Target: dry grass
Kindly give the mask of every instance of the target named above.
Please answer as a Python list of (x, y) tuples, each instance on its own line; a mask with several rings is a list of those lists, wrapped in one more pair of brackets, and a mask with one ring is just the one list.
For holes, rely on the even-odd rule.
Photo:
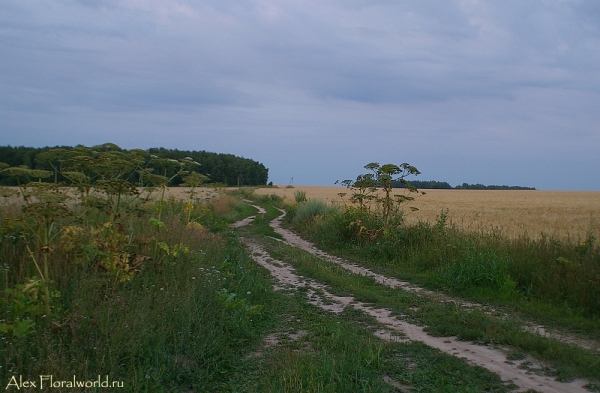
[[(221, 194), (220, 190), (218, 189), (203, 187), (197, 187), (195, 190), (195, 197), (201, 201), (208, 201), (219, 198)], [(165, 194), (165, 198), (174, 197), (178, 199), (190, 199), (190, 187), (169, 187)], [(159, 190), (154, 195), (154, 197), (159, 196)]]
[(221, 197), (213, 199), (211, 203), (213, 207), (215, 215), (222, 216), (228, 213), (231, 209), (232, 205), (234, 202), (234, 198), (229, 195), (222, 195)]
[[(223, 190), (214, 188), (202, 187), (197, 187), (194, 192), (194, 199), (200, 201), (209, 201), (220, 198)], [(190, 199), (190, 187), (168, 187), (165, 193), (165, 199), (173, 197), (177, 199)], [(22, 200), (19, 195), (8, 198), (0, 198), (0, 206), (7, 203), (12, 204), (20, 204)], [(161, 190), (157, 188), (151, 194), (150, 200), (160, 200)], [(75, 198), (79, 198), (79, 192), (74, 188), (69, 191), (69, 196)], [(143, 189), (139, 188), (142, 197), (146, 197), (147, 193)], [(15, 191), (19, 191), (19, 187), (4, 187)]]
[[(442, 209), (449, 209), (448, 222), (455, 224), (464, 229), (474, 231), (495, 231), (505, 236), (516, 237), (525, 234), (533, 238), (539, 238), (544, 234), (564, 239), (570, 236), (573, 240), (584, 239), (591, 230), (595, 238), (600, 238), (600, 192), (564, 191), (514, 191), (510, 190), (494, 191), (470, 190), (424, 190), (427, 194), (418, 197), (409, 206), (417, 207), (419, 211), (407, 213), (407, 222), (412, 223), (420, 221), (435, 222)], [(292, 188), (281, 187), (256, 189), (256, 194), (275, 194), (294, 202), (294, 191), (306, 191), (307, 198), (318, 199), (332, 203), (348, 203), (349, 190), (343, 187), (309, 186), (296, 186)], [(348, 192), (343, 201), (338, 194), (342, 192)]]

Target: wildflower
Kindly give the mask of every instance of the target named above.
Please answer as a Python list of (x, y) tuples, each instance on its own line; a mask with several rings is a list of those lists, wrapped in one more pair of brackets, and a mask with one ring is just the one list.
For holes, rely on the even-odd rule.
[(248, 290), (247, 295), (251, 295), (251, 291), (249, 291)]

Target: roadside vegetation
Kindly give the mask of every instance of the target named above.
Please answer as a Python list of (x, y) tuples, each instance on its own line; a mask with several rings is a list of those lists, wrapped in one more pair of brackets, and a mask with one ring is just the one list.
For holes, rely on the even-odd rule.
[[(278, 298), (279, 312), (278, 323), (267, 337), (264, 346), (257, 351), (248, 355), (248, 361), (241, 370), (240, 378), (245, 381), (245, 388), (238, 391), (267, 392), (394, 392), (398, 391), (457, 392), (509, 392), (513, 386), (502, 382), (498, 376), (483, 368), (471, 366), (462, 359), (444, 353), (417, 342), (403, 342), (401, 338), (390, 342), (373, 335), (381, 326), (375, 319), (351, 308), (347, 308), (338, 313), (331, 313), (307, 303), (307, 291), (284, 289), (273, 293)], [(268, 223), (282, 214), (279, 208), (294, 209), (275, 195), (254, 195), (251, 190), (239, 190), (247, 198), (252, 198), (254, 204), (263, 208), (265, 212), (256, 216), (252, 223), (239, 229), (240, 236), (259, 242), (268, 249), (271, 258), (282, 258), (308, 277), (316, 278), (331, 285), (333, 290), (342, 294), (354, 293), (353, 280), (372, 282), (364, 277), (352, 275), (317, 258), (281, 242), (281, 237)], [(331, 273), (335, 276), (353, 277), (347, 282), (340, 282), (340, 288), (328, 279), (328, 273), (315, 273), (312, 268), (318, 271)], [(374, 296), (367, 301), (375, 301)]]
[[(55, 380), (70, 380), (74, 375), (80, 381), (103, 379), (123, 382), (124, 391), (180, 392), (198, 386), (217, 392), (238, 366), (240, 353), (257, 345), (264, 338), (263, 329), (272, 323), (273, 294), (266, 276), (248, 256), (229, 228), (229, 223), (255, 210), (227, 194), (207, 205), (199, 196), (204, 178), (190, 171), (198, 164), (188, 158), (179, 160), (155, 158), (152, 164), (163, 169), (156, 172), (147, 169), (140, 152), (125, 152), (108, 145), (94, 155), (74, 155), (62, 162), (60, 176), (71, 180), (69, 185), (40, 181), (55, 176), (52, 171), (15, 167), (3, 168), (3, 175), (14, 177), (19, 189), (2, 188), (4, 200), (0, 212), (0, 378), (5, 388), (12, 377), (39, 381), (39, 375), (52, 375)], [(173, 176), (181, 176), (189, 187), (186, 199), (165, 199), (166, 186)], [(143, 187), (132, 181), (134, 174), (143, 179)]]
[[(306, 290), (273, 290), (271, 274), (256, 263), (244, 245), (247, 239), (261, 244), (272, 257), (287, 261), (303, 276), (325, 283), (332, 293), (391, 310), (393, 314), (421, 325), (433, 336), (452, 336), (490, 346), (508, 348), (507, 360), (542, 359), (553, 368), (533, 370), (564, 381), (581, 376), (591, 379), (590, 389), (599, 391), (600, 367), (598, 352), (522, 331), (523, 317), (598, 340), (600, 313), (600, 251), (593, 235), (578, 243), (550, 239), (508, 239), (498, 236), (466, 233), (448, 224), (443, 210), (435, 224), (405, 225), (404, 212), (419, 192), (407, 182), (398, 196), (391, 185), (419, 172), (411, 165), (368, 164), (369, 173), (346, 183), (353, 204), (333, 205), (306, 198), (306, 193), (296, 192), (291, 203), (274, 194), (256, 195), (253, 188), (243, 188), (210, 201), (200, 197), (208, 178), (194, 174), (195, 160), (188, 158), (141, 158), (142, 151), (120, 151), (107, 144), (93, 154), (67, 157), (54, 172), (14, 166), (1, 169), (4, 176), (12, 176), (19, 188), (1, 188), (0, 232), (0, 381), (6, 385), (12, 376), (36, 379), (41, 375), (53, 375), (55, 380), (94, 380), (101, 376), (122, 383), (127, 392), (388, 392), (395, 391), (454, 392), (508, 392), (512, 387), (490, 371), (416, 342), (387, 341), (373, 334), (383, 327), (374, 318), (349, 307), (333, 314), (307, 303)], [(490, 312), (387, 287), (284, 243), (270, 223), (281, 214), (280, 208), (287, 211), (286, 224), (329, 251), (391, 277), (397, 277), (463, 299), (470, 299), (492, 306)], [(166, 187), (178, 175), (189, 188), (183, 199), (166, 198)], [(235, 229), (229, 224), (254, 215), (249, 225)], [(69, 178), (69, 184), (49, 181), (54, 178)]]
[[(297, 271), (305, 277), (313, 278), (328, 285), (331, 292), (338, 296), (354, 296), (355, 299), (377, 307), (392, 310), (393, 314), (411, 322), (426, 327), (426, 331), (433, 336), (452, 337), (498, 348), (506, 351), (508, 360), (522, 360), (529, 356), (533, 359), (545, 362), (547, 368), (535, 370), (565, 381), (582, 377), (596, 379), (600, 379), (600, 369), (597, 352), (587, 350), (565, 342), (541, 336), (523, 329), (522, 319), (511, 313), (490, 312), (490, 306), (485, 309), (473, 306), (465, 306), (453, 301), (441, 302), (435, 298), (409, 293), (399, 288), (394, 289), (378, 284), (371, 278), (353, 274), (333, 263), (327, 262), (304, 251), (274, 241), (267, 247), (272, 256), (291, 262)], [(530, 363), (531, 368), (537, 367)]]
[(491, 233), (475, 233), (462, 231), (447, 223), (447, 211), (441, 210), (436, 223), (419, 222), (413, 225), (404, 225), (404, 204), (410, 210), (410, 202), (417, 194), (416, 189), (408, 187), (397, 195), (379, 179), (382, 175), (367, 174), (359, 176), (356, 181), (345, 181), (351, 195), (352, 205), (328, 205), (321, 201), (313, 200), (297, 204), (290, 212), (288, 220), (295, 228), (324, 248), (361, 261), (394, 276), (423, 284), (430, 288), (479, 301), (506, 305), (550, 323), (558, 323), (600, 337), (600, 248), (594, 234), (590, 231), (586, 238), (577, 242), (546, 237), (536, 241), (526, 237), (510, 239)]
[[(436, 223), (405, 224), (404, 215), (417, 191), (409, 185), (403, 190), (390, 190), (385, 183), (391, 170), (402, 181), (408, 173), (399, 166), (380, 166), (376, 163), (365, 166), (372, 172), (357, 177), (355, 181), (345, 181), (352, 205), (328, 204), (320, 200), (299, 201), (288, 209), (287, 224), (321, 248), (379, 273), (421, 285), (426, 288), (487, 306), (489, 311), (460, 306), (457, 302), (441, 303), (387, 288), (377, 289), (376, 283), (367, 284), (368, 278), (353, 278), (343, 269), (307, 254), (303, 256), (292, 250), (275, 251), (284, 253), (286, 260), (296, 260), (295, 266), (304, 274), (327, 283), (340, 296), (347, 295), (349, 288), (358, 299), (391, 309), (397, 313), (425, 325), (432, 335), (451, 336), (490, 345), (507, 345), (516, 353), (532, 356), (554, 366), (553, 375), (565, 380), (577, 377), (600, 379), (600, 364), (597, 344), (600, 339), (600, 249), (593, 233), (578, 242), (547, 237), (536, 240), (524, 237), (510, 239), (493, 233), (474, 233), (461, 230), (447, 222), (447, 211), (441, 210)], [(592, 349), (588, 350), (525, 331), (524, 324), (533, 324), (592, 342)]]

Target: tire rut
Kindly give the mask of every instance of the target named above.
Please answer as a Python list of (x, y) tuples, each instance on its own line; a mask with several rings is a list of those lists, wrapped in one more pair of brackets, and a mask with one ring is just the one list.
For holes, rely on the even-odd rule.
[[(482, 310), (488, 315), (506, 319), (508, 316), (489, 306), (477, 303), (465, 301), (461, 299), (452, 297), (439, 292), (435, 292), (395, 278), (376, 273), (362, 266), (350, 263), (341, 258), (329, 254), (319, 249), (309, 242), (303, 239), (295, 233), (281, 227), (281, 221), (286, 214), (285, 210), (278, 209), (282, 214), (270, 222), (270, 226), (274, 229), (275, 232), (282, 236), (287, 244), (304, 250), (316, 256), (338, 265), (351, 272), (360, 275), (373, 278), (379, 284), (392, 288), (399, 288), (407, 292), (429, 297), (439, 302), (450, 302), (465, 308), (468, 310), (476, 308)], [(576, 345), (589, 350), (600, 352), (600, 344), (596, 341), (586, 339), (562, 332), (554, 332), (544, 326), (529, 322), (523, 323), (523, 330), (565, 343)]]
[[(275, 259), (256, 241), (241, 237), (241, 241), (246, 246), (254, 260), (269, 271), (276, 281), (273, 285), (275, 290), (292, 290), (305, 289), (308, 303), (334, 313), (340, 313), (347, 307), (352, 307), (374, 317), (384, 328), (374, 334), (387, 341), (398, 341), (398, 336), (402, 340), (419, 341), (450, 355), (462, 358), (471, 364), (483, 367), (499, 375), (503, 382), (515, 384), (520, 391), (532, 390), (543, 393), (561, 393), (566, 392), (589, 393), (583, 386), (589, 382), (581, 379), (566, 383), (560, 382), (549, 377), (530, 373), (525, 369), (519, 367), (519, 363), (506, 361), (506, 353), (500, 350), (457, 340), (455, 337), (434, 337), (426, 333), (422, 327), (409, 323), (391, 315), (391, 311), (383, 308), (375, 308), (357, 300), (351, 296), (337, 296), (329, 292), (327, 286), (315, 280), (300, 276), (291, 265), (283, 261)], [(283, 215), (273, 220), (270, 224), (276, 232), (282, 236), (289, 245), (301, 248), (315, 255), (337, 264), (355, 273), (371, 277), (381, 284), (396, 287), (422, 295), (433, 296), (439, 299), (449, 299), (447, 296), (423, 289), (402, 281), (380, 275), (362, 267), (350, 264), (339, 258), (329, 255), (290, 231), (283, 229), (280, 224), (286, 211), (282, 211)], [(252, 221), (244, 220), (244, 224), (238, 223), (231, 226), (239, 227)], [(467, 305), (478, 306), (474, 303), (460, 302)]]

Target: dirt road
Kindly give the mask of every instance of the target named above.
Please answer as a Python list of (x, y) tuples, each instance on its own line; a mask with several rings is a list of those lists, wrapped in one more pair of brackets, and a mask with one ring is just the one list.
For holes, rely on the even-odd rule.
[[(501, 350), (457, 340), (453, 337), (435, 337), (426, 333), (422, 327), (402, 320), (392, 315), (390, 310), (370, 306), (357, 300), (352, 296), (339, 297), (331, 293), (325, 285), (315, 280), (300, 276), (290, 263), (272, 258), (258, 240), (242, 239), (255, 261), (270, 271), (274, 279), (274, 289), (279, 290), (296, 290), (302, 288), (306, 291), (307, 302), (330, 312), (339, 313), (347, 307), (352, 307), (374, 317), (383, 327), (375, 333), (378, 337), (390, 341), (397, 340), (400, 335), (404, 340), (419, 341), (448, 354), (462, 358), (471, 364), (481, 366), (499, 375), (503, 381), (517, 385), (520, 391), (530, 390), (547, 393), (561, 393), (565, 392), (582, 393), (589, 392), (583, 387), (588, 382), (583, 380), (578, 380), (568, 383), (559, 382), (548, 376), (534, 374), (520, 366), (531, 358), (509, 362), (506, 357), (507, 353)], [(326, 253), (280, 225), (285, 212), (281, 209), (282, 215), (269, 223), (274, 230), (283, 237), (284, 241), (291, 246), (300, 248), (328, 261), (335, 263), (353, 273), (373, 278), (377, 283), (396, 288), (422, 296), (432, 297), (441, 301), (448, 301), (448, 297), (393, 278), (384, 276)], [(239, 227), (249, 224), (253, 219), (247, 219), (233, 225)], [(468, 307), (480, 307), (475, 303), (461, 302)], [(387, 377), (389, 385), (394, 385), (394, 381)], [(265, 212), (262, 208), (255, 206), (261, 214)]]

